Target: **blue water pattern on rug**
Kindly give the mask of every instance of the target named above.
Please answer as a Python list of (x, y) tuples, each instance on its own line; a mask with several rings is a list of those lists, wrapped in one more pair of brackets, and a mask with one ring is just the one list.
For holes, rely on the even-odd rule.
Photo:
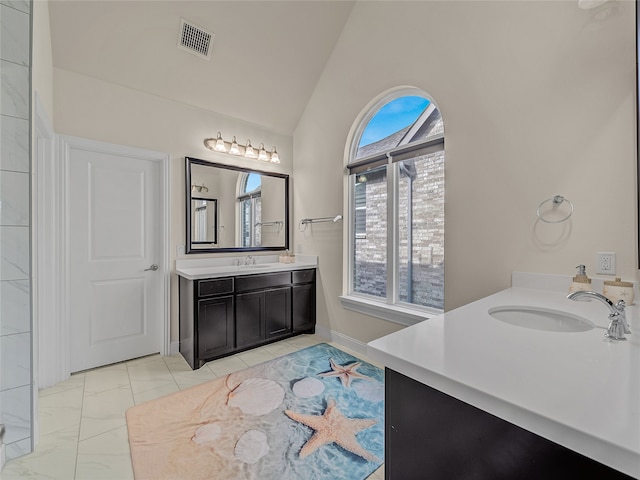
[[(384, 371), (345, 352), (326, 344), (319, 344), (264, 363), (267, 369), (264, 373), (269, 378), (279, 383), (286, 390), (282, 407), (267, 415), (255, 419), (255, 426), (265, 432), (270, 440), (269, 454), (254, 465), (247, 465), (246, 478), (289, 480), (299, 479), (310, 480), (364, 480), (381, 465), (384, 458)], [(322, 416), (326, 409), (328, 399), (333, 399), (341, 413), (347, 418), (362, 419), (376, 419), (377, 423), (356, 433), (356, 439), (360, 446), (375, 456), (380, 461), (369, 461), (333, 443), (323, 445), (305, 458), (300, 458), (299, 451), (314, 433), (313, 429), (286, 416), (283, 410), (290, 410), (299, 414)], [(366, 376), (372, 380), (353, 378), (350, 387), (346, 388), (337, 376), (322, 377), (318, 374), (332, 371), (329, 358), (342, 367), (360, 361), (357, 372)], [(293, 387), (297, 382), (308, 377), (322, 381), (325, 390), (309, 398), (301, 398), (293, 393)]]

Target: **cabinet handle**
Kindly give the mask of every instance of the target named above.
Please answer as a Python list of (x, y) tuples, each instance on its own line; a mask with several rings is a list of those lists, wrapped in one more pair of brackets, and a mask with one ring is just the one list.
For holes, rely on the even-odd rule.
[(159, 267), (158, 266), (157, 264), (153, 264), (148, 268), (143, 270), (146, 271), (157, 271)]

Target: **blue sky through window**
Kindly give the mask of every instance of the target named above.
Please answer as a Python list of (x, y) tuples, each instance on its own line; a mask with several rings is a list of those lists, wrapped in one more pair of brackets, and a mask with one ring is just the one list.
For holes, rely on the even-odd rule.
[(259, 174), (250, 173), (247, 178), (246, 186), (245, 191), (246, 193), (252, 192), (258, 189), (261, 185), (261, 178)]
[(380, 108), (367, 125), (360, 139), (358, 147), (362, 147), (378, 141), (414, 123), (415, 121), (430, 103), (428, 99), (417, 96), (405, 96), (391, 101)]

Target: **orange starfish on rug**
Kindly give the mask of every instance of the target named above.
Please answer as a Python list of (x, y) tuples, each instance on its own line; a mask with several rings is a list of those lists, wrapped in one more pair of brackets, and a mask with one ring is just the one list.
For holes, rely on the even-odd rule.
[(317, 374), (318, 376), (327, 377), (339, 377), (342, 383), (345, 388), (350, 388), (350, 386), (352, 379), (356, 378), (373, 381), (374, 379), (356, 371), (361, 366), (361, 362), (355, 362), (351, 364), (343, 366), (339, 365), (330, 357), (330, 363), (332, 370), (331, 372)]
[(300, 458), (304, 458), (325, 444), (335, 443), (346, 450), (372, 462), (380, 461), (377, 457), (362, 447), (357, 441), (355, 434), (376, 424), (377, 419), (354, 419), (345, 417), (338, 408), (335, 401), (329, 397), (327, 401), (327, 408), (322, 416), (300, 414), (286, 409), (285, 414), (290, 418), (313, 429), (315, 434), (305, 443), (299, 453)]

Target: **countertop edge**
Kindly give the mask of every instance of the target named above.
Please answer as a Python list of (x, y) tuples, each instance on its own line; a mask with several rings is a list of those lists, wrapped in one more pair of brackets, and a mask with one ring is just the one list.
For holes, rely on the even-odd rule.
[(253, 268), (239, 269), (237, 266), (235, 271), (231, 269), (223, 271), (218, 271), (213, 270), (215, 267), (175, 269), (175, 274), (188, 280), (198, 280), (210, 278), (232, 277), (262, 274), (275, 273), (279, 272), (317, 268), (317, 264), (309, 263), (295, 263), (287, 264), (283, 263), (280, 265), (276, 265), (263, 268)]
[(376, 347), (377, 340), (367, 343), (367, 356), (387, 367), (414, 380), (426, 385), (520, 427), (611, 467), (635, 478), (640, 478), (640, 453), (615, 445), (522, 407), (447, 377), (421, 366), (416, 365), (402, 358)]

